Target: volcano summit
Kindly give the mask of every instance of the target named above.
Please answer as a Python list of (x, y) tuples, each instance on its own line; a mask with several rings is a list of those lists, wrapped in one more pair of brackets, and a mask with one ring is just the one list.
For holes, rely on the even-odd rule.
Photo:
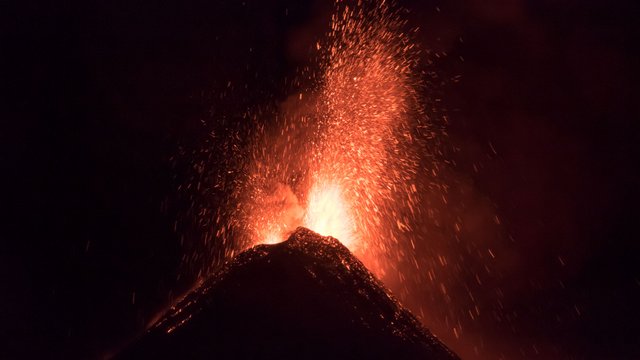
[(305, 228), (299, 228), (284, 242), (272, 245), (259, 245), (240, 254), (173, 307), (146, 333), (116, 358), (123, 359), (156, 358), (160, 359), (249, 358), (294, 358), (299, 359), (356, 358), (439, 359), (459, 359), (449, 349), (420, 324), (418, 320), (398, 302), (347, 248), (334, 238), (321, 236)]

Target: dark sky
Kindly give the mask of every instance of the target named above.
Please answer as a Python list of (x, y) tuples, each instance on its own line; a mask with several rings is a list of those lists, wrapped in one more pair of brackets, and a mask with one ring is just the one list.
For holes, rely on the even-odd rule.
[[(2, 321), (0, 358), (85, 358), (107, 353), (142, 329), (169, 301), (189, 287), (189, 276), (180, 276), (181, 234), (172, 230), (178, 209), (162, 208), (183, 181), (169, 159), (182, 149), (197, 147), (206, 136), (201, 120), (211, 121), (221, 114), (236, 115), (253, 106), (284, 100), (289, 94), (284, 83), (309, 61), (309, 49), (325, 32), (331, 8), (322, 2), (272, 1), (201, 1), (162, 2), (20, 1), (1, 4), (2, 128), (0, 132), (3, 189), (0, 264), (0, 317)], [(502, 269), (513, 273), (504, 306), (522, 310), (524, 317), (507, 325), (517, 327), (516, 335), (502, 337), (499, 323), (479, 326), (487, 335), (485, 346), (508, 358), (535, 358), (532, 352), (518, 356), (520, 344), (536, 343), (553, 350), (540, 358), (640, 358), (640, 287), (638, 221), (637, 119), (638, 7), (635, 1), (454, 0), (450, 1), (401, 1), (411, 25), (421, 27), (417, 38), (422, 47), (446, 54), (432, 65), (442, 80), (435, 91), (448, 111), (450, 142), (460, 150), (452, 155), (458, 175), (496, 209), (505, 236), (515, 239), (501, 250), (516, 260)], [(451, 344), (463, 354), (471, 354), (468, 344)], [(575, 308), (575, 316), (566, 317), (566, 310)]]

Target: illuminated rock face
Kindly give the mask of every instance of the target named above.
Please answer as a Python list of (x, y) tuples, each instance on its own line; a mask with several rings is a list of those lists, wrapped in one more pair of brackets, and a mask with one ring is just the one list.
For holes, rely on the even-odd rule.
[(303, 359), (314, 358), (333, 359), (337, 358), (456, 359), (458, 358), (418, 322), (416, 318), (400, 305), (349, 250), (333, 238), (321, 236), (304, 228), (298, 228), (287, 241), (274, 245), (260, 245), (240, 254), (221, 271), (195, 290), (173, 308), (140, 339), (119, 356), (120, 359), (139, 359), (288, 358)]

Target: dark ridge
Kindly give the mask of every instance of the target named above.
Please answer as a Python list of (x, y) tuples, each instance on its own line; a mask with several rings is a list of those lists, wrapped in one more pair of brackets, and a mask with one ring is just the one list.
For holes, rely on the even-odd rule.
[(298, 228), (285, 242), (274, 245), (260, 245), (241, 253), (218, 273), (205, 282), (168, 311), (150, 330), (116, 358), (124, 359), (285, 358), (307, 359), (312, 358), (330, 358), (459, 359), (449, 349), (420, 324), (418, 320), (395, 299), (349, 250), (332, 237), (324, 237), (304, 228)]

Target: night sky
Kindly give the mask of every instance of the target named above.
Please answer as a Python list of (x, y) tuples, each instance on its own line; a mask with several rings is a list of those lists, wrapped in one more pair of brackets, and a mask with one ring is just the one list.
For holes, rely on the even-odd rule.
[[(110, 354), (137, 334), (172, 301), (191, 287), (197, 274), (185, 272), (181, 265), (183, 236), (173, 225), (185, 205), (174, 199), (184, 175), (175, 159), (202, 145), (210, 128), (223, 118), (234, 122), (247, 108), (282, 102), (292, 93), (289, 84), (298, 69), (310, 63), (315, 43), (326, 33), (332, 6), (326, 1), (201, 1), (164, 2), (16, 1), (0, 5), (2, 93), (2, 221), (0, 261), (1, 358), (91, 358)], [(635, 1), (453, 0), (449, 1), (400, 1), (410, 26), (420, 28), (415, 41), (430, 52), (428, 69), (437, 76), (425, 94), (446, 112), (453, 188), (471, 189), (458, 201), (468, 203), (470, 229), (463, 241), (492, 243), (501, 277), (485, 285), (501, 289), (505, 314), (514, 311), (521, 315), (508, 321), (479, 320), (465, 341), (432, 330), (464, 358), (617, 359), (640, 359), (640, 243), (637, 236), (639, 171), (637, 155), (638, 137), (638, 6)], [(477, 358), (472, 349), (480, 335), (486, 351)], [(481, 213), (489, 207), (493, 224), (489, 227)]]

